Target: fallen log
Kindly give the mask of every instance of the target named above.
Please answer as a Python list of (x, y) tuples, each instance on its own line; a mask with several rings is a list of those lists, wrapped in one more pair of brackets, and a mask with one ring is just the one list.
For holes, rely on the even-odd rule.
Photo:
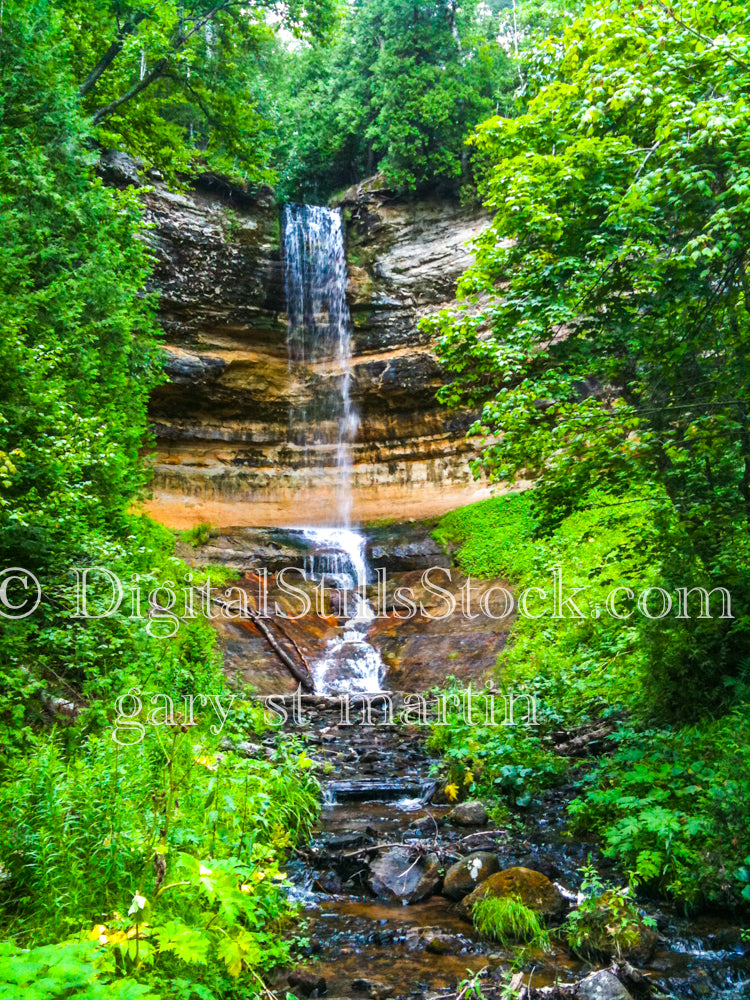
[[(280, 660), (307, 693), (314, 693), (314, 683), (306, 661), (299, 653), (305, 669), (297, 664), (287, 651), (283, 648), (274, 635), (270, 627), (258, 612), (247, 606), (247, 616), (262, 634)], [(210, 599), (220, 607), (229, 608), (229, 604), (214, 596)], [(233, 620), (246, 625), (246, 618), (239, 619), (233, 618)]]

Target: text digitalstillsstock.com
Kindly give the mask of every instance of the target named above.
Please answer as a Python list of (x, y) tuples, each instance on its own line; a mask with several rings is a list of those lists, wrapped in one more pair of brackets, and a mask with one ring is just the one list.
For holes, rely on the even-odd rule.
[[(400, 692), (343, 693), (326, 697), (326, 702), (339, 711), (338, 726), (413, 725), (449, 726), (460, 720), (471, 726), (537, 726), (538, 701), (536, 692), (497, 689), (491, 680), (483, 688), (475, 689), (470, 682), (465, 689), (432, 695)], [(122, 746), (136, 745), (144, 740), (147, 728), (175, 727), (187, 730), (198, 725), (201, 711), (205, 710), (212, 721), (210, 731), (215, 736), (221, 735), (238, 694), (187, 694), (176, 698), (164, 693), (143, 694), (140, 688), (133, 687), (115, 701), (113, 741)], [(309, 721), (305, 714), (305, 697), (299, 685), (294, 693), (255, 695), (249, 699), (263, 706), (265, 723), (273, 728), (289, 724), (299, 728), (307, 728)]]
[[(210, 577), (198, 587), (188, 572), (180, 584), (168, 579), (149, 589), (137, 574), (125, 581), (104, 566), (72, 569), (72, 618), (101, 619), (116, 615), (145, 620), (148, 633), (156, 638), (170, 638), (178, 633), (180, 622), (199, 618), (234, 620), (253, 617), (299, 620), (310, 615), (346, 617), (357, 612), (358, 599), (369, 601), (375, 618), (444, 620), (456, 615), (472, 620), (483, 617), (497, 622), (515, 615), (533, 619), (595, 619), (606, 616), (624, 622), (637, 614), (652, 621), (668, 617), (732, 619), (731, 594), (726, 588), (680, 587), (671, 592), (654, 585), (637, 593), (626, 585), (617, 586), (588, 606), (585, 599), (588, 587), (566, 588), (561, 567), (553, 567), (541, 586), (526, 587), (515, 594), (499, 584), (476, 591), (476, 583), (469, 576), (454, 593), (445, 586), (453, 580), (450, 568), (430, 567), (421, 574), (422, 597), (418, 597), (413, 587), (401, 585), (390, 591), (385, 568), (375, 570), (375, 582), (367, 587), (362, 583), (354, 591), (343, 589), (331, 576), (313, 577), (300, 567), (289, 566), (272, 575), (265, 568), (254, 571), (254, 585), (214, 588)], [(22, 619), (32, 615), (42, 601), (43, 589), (36, 575), (20, 566), (0, 570), (0, 618)], [(268, 597), (271, 587), (295, 609), (290, 611)]]

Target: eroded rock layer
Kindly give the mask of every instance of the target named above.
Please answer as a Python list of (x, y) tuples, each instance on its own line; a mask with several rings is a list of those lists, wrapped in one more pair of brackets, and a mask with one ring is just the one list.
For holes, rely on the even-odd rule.
[[(173, 527), (186, 527), (205, 520), (219, 526), (331, 523), (336, 482), (334, 434), (324, 434), (321, 444), (299, 444), (307, 436), (290, 424), (290, 412), (305, 413), (305, 402), (326, 392), (337, 374), (331, 361), (290, 370), (287, 360), (285, 300), (278, 206), (269, 192), (254, 198), (208, 178), (187, 193), (175, 194), (157, 185), (146, 197), (157, 259), (156, 281), (161, 294), (161, 319), (166, 336), (170, 382), (155, 391), (150, 408), (157, 440), (153, 499), (148, 504), (149, 513)], [(444, 202), (398, 202), (388, 192), (358, 189), (348, 192), (341, 206), (347, 223), (348, 297), (354, 325), (351, 394), (360, 416), (352, 473), (354, 521), (429, 516), (486, 494), (473, 483), (468, 466), (469, 446), (465, 436), (472, 415), (446, 411), (434, 397), (446, 377), (417, 323), (421, 316), (452, 301), (457, 279), (471, 260), (465, 244), (484, 227), (487, 219)]]

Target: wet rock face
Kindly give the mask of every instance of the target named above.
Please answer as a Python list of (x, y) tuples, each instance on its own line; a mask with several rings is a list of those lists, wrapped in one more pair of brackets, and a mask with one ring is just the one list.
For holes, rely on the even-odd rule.
[[(329, 523), (336, 484), (336, 443), (316, 446), (314, 463), (289, 429), (290, 407), (299, 411), (328, 390), (337, 373), (321, 362), (291, 373), (287, 361), (287, 325), (279, 209), (268, 190), (254, 197), (213, 177), (203, 177), (190, 192), (173, 193), (159, 183), (143, 195), (157, 262), (154, 276), (166, 342), (168, 382), (153, 393), (150, 410), (156, 433), (154, 496), (147, 509), (158, 519), (177, 528), (208, 521), (218, 526)], [(471, 446), (464, 438), (473, 414), (450, 412), (438, 405), (434, 395), (447, 378), (418, 327), (419, 318), (453, 300), (457, 280), (471, 259), (463, 244), (486, 225), (486, 219), (444, 202), (396, 204), (376, 194), (359, 197), (355, 194), (343, 205), (348, 237), (349, 299), (354, 325), (351, 394), (360, 416), (352, 478), (355, 521), (368, 521), (387, 515), (428, 516), (485, 495), (473, 485), (467, 463)], [(133, 183), (117, 163), (107, 163), (113, 183)]]

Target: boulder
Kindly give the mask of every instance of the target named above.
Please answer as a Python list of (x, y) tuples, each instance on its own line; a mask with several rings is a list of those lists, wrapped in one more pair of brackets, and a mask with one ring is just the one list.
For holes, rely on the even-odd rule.
[(581, 1000), (632, 1000), (632, 996), (617, 978), (609, 971), (603, 970), (592, 973), (576, 986), (575, 996)]
[(422, 873), (420, 878), (414, 889), (407, 898), (408, 903), (420, 902), (439, 891), (442, 880), (440, 858), (435, 854), (428, 854), (420, 865)]
[(613, 958), (626, 959), (640, 965), (645, 964), (654, 952), (658, 939), (658, 933), (646, 924), (631, 901), (623, 894), (614, 890), (607, 890), (592, 903), (588, 903), (585, 910), (577, 911), (577, 917), (575, 939), (572, 943), (577, 953), (588, 959), (595, 960)]
[(559, 919), (565, 910), (565, 900), (555, 885), (543, 874), (526, 868), (514, 867), (491, 875), (477, 887), (474, 891), (459, 902), (458, 911), (470, 920), (474, 904), (479, 900), (487, 897), (502, 898), (516, 898), (529, 908), (542, 916), (548, 921)]
[(486, 809), (482, 803), (478, 801), (466, 801), (455, 806), (447, 816), (446, 819), (453, 824), (464, 826), (483, 826), (487, 824), (489, 817)]
[(411, 900), (420, 888), (424, 892), (426, 887), (420, 885), (426, 873), (425, 864), (420, 860), (415, 861), (414, 856), (408, 849), (399, 847), (392, 849), (376, 858), (370, 866), (369, 884), (374, 894), (383, 899), (400, 899), (406, 901)]
[(288, 982), (292, 989), (305, 997), (320, 996), (327, 992), (327, 984), (325, 978), (309, 970), (302, 968), (298, 968), (288, 975)]
[(445, 875), (443, 887), (443, 894), (456, 902), (474, 891), (480, 883), (490, 876), (498, 872), (500, 868), (496, 855), (488, 852), (478, 851), (465, 857), (449, 868)]

